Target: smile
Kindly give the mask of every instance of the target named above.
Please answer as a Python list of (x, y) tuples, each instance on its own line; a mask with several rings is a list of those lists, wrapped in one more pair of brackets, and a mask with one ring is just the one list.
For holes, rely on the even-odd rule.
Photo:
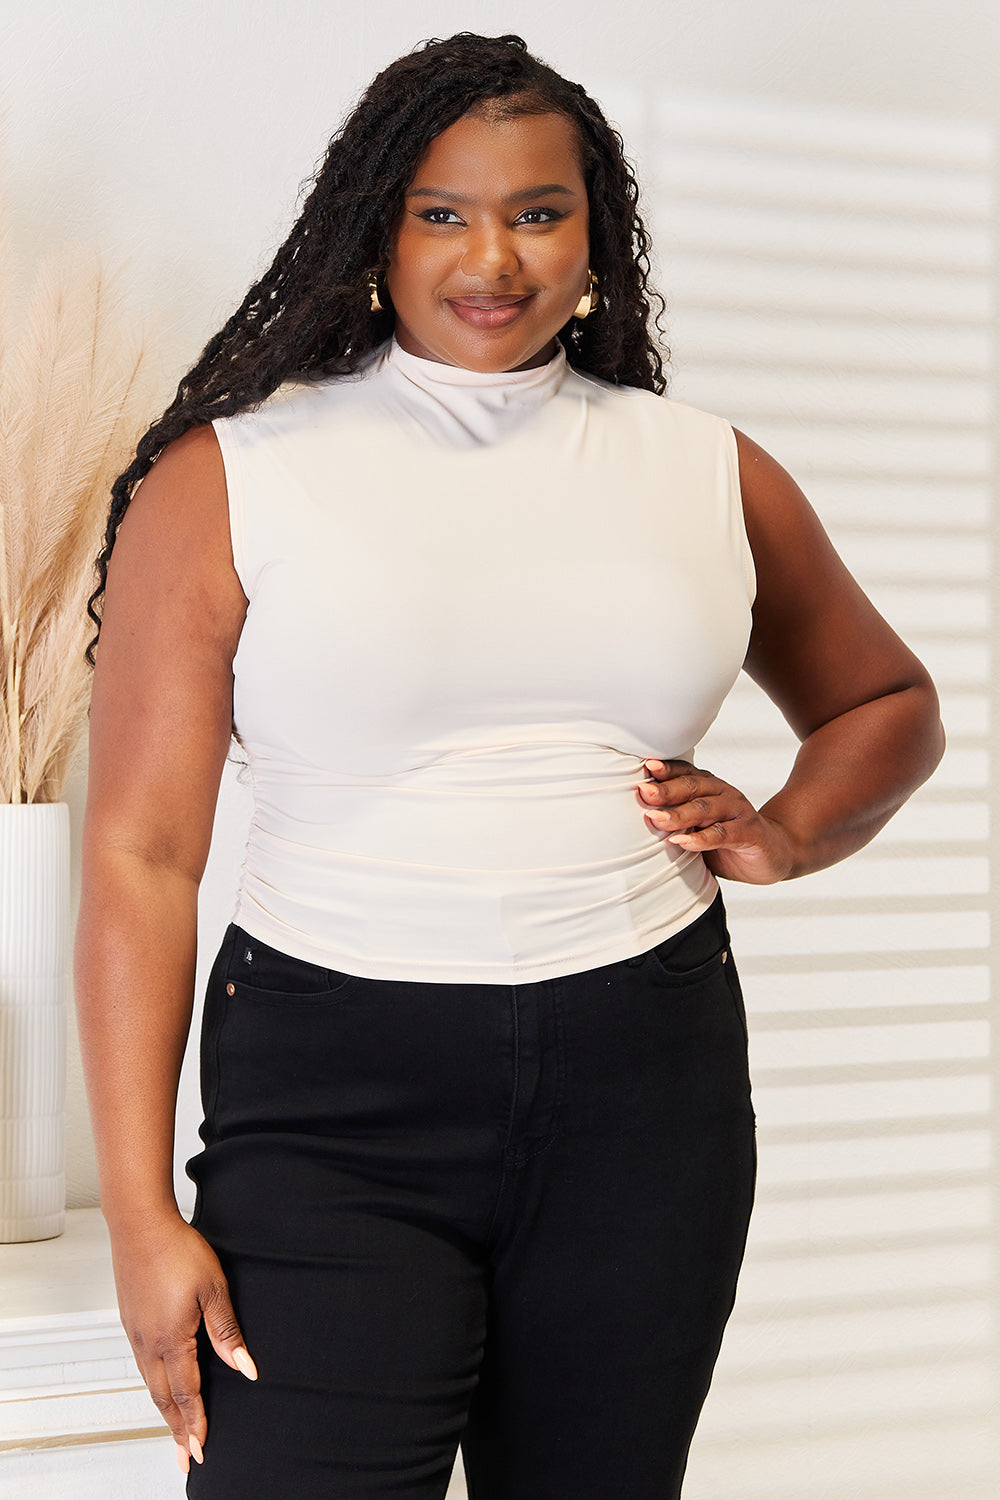
[(485, 329), (505, 327), (515, 321), (526, 308), (533, 294), (526, 294), (522, 296), (471, 296), (446, 299), (448, 307), (464, 322), (474, 327)]

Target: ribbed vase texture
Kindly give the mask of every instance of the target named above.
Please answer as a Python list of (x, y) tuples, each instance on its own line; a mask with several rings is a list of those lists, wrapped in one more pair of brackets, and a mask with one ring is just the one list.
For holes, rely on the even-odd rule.
[(70, 845), (68, 808), (63, 804), (0, 805), (0, 1242), (46, 1239), (62, 1233), (65, 1217), (65, 1118), (66, 1008), (69, 983), (70, 913), (69, 868)]

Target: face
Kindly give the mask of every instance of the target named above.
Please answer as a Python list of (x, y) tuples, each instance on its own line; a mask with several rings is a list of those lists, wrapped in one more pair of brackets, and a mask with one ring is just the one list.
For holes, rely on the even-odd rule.
[(405, 194), (403, 210), (394, 231), (386, 282), (396, 313), (396, 338), (406, 351), (428, 359), (481, 372), (497, 372), (543, 365), (555, 351), (555, 337), (588, 287), (589, 208), (574, 126), (562, 115), (553, 113), (496, 120), (485, 114), (467, 114), (431, 141)]

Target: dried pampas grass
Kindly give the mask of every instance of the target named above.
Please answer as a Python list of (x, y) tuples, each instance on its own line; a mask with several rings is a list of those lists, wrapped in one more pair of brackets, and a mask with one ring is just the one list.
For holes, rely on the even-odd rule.
[(130, 460), (138, 436), (148, 420), (150, 399), (142, 343), (126, 315), (121, 289), (95, 257), (70, 252), (43, 265), (30, 292), (21, 326), (14, 327), (8, 310), (14, 269), (8, 246), (0, 245), (0, 420), (0, 802), (58, 802), (67, 772), (81, 739), (89, 704), (90, 672), (84, 653), (94, 630), (85, 605), (96, 584), (95, 559), (101, 545), (112, 482)]

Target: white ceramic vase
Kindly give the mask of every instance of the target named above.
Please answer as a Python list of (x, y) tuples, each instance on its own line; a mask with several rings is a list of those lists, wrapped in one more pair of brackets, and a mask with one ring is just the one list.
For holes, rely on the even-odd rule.
[(0, 1242), (47, 1239), (62, 1233), (65, 1221), (65, 1116), (66, 1010), (69, 981), (70, 917), (69, 860), (70, 853), (69, 816), (66, 804), (0, 805)]

